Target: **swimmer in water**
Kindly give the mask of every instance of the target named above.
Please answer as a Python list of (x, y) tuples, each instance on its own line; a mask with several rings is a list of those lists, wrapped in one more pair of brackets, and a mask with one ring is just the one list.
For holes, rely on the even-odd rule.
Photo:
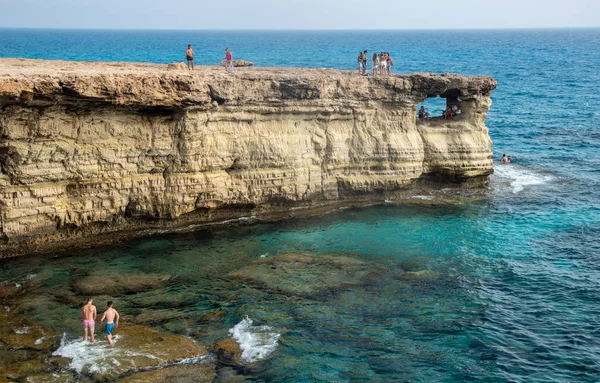
[(509, 164), (510, 162), (509, 157), (506, 156), (506, 154), (503, 154), (501, 162), (503, 164)]

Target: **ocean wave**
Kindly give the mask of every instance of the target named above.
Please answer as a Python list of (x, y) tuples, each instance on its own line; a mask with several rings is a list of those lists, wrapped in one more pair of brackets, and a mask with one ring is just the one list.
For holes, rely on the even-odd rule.
[(229, 332), (233, 339), (237, 341), (242, 351), (242, 359), (247, 362), (252, 363), (264, 359), (272, 353), (277, 348), (280, 335), (269, 326), (254, 326), (251, 318), (247, 317), (232, 328)]
[(518, 165), (510, 164), (512, 165), (502, 165), (494, 167), (494, 175), (492, 179), (495, 183), (496, 188), (503, 188), (508, 186), (513, 193), (518, 193), (522, 191), (527, 187), (547, 184), (555, 180), (555, 176), (551, 174), (538, 172)]

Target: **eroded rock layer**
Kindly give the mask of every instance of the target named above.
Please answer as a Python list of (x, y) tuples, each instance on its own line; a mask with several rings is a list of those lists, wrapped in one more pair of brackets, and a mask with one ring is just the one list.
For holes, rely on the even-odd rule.
[[(451, 75), (415, 74), (373, 78), (335, 70), (264, 68), (243, 68), (231, 75), (218, 68), (198, 67), (195, 72), (170, 70), (165, 66), (145, 64), (79, 63), (8, 59), (0, 60), (0, 251), (4, 257), (49, 247), (61, 241), (102, 233), (173, 227), (186, 223), (208, 223), (223, 219), (285, 211), (292, 206), (314, 207), (347, 200), (382, 199), (423, 179), (459, 182), (476, 179), (484, 181), (492, 171), (491, 142), (484, 121), (491, 103), (490, 94), (497, 84), (492, 78)], [(459, 104), (463, 113), (451, 120), (434, 119), (422, 121), (416, 119), (417, 104), (437, 95)]]

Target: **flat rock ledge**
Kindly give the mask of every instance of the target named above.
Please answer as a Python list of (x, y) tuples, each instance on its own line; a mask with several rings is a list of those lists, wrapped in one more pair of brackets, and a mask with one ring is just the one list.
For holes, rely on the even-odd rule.
[[(484, 184), (493, 170), (490, 138), (485, 123), (496, 81), (488, 76), (435, 75), (426, 73), (400, 74), (387, 77), (366, 77), (347, 70), (241, 67), (231, 74), (218, 67), (198, 67), (193, 71), (175, 70), (168, 65), (0, 59), (0, 257), (51, 251), (190, 227), (197, 228), (234, 219), (279, 219), (301, 211), (317, 214), (335, 207), (377, 204), (410, 193), (410, 188), (425, 184), (434, 189), (449, 183), (476, 186)], [(460, 106), (461, 114), (450, 120), (417, 120), (417, 105), (432, 97), (441, 97)]]

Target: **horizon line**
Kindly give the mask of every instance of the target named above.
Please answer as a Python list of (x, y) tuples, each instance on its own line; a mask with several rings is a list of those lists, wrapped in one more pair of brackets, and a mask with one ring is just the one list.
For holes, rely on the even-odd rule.
[(480, 27), (458, 28), (405, 28), (383, 29), (317, 29), (256, 29), (252, 28), (246, 29), (225, 29), (221, 28), (199, 29), (171, 28), (114, 28), (94, 27), (90, 28), (74, 27), (8, 27), (0, 26), (0, 30), (74, 30), (105, 31), (160, 31), (183, 32), (209, 32), (213, 31), (224, 32), (384, 32), (388, 31), (392, 32), (397, 31), (489, 31), (544, 30), (562, 30), (585, 29), (600, 29), (600, 26), (569, 26), (547, 27)]

